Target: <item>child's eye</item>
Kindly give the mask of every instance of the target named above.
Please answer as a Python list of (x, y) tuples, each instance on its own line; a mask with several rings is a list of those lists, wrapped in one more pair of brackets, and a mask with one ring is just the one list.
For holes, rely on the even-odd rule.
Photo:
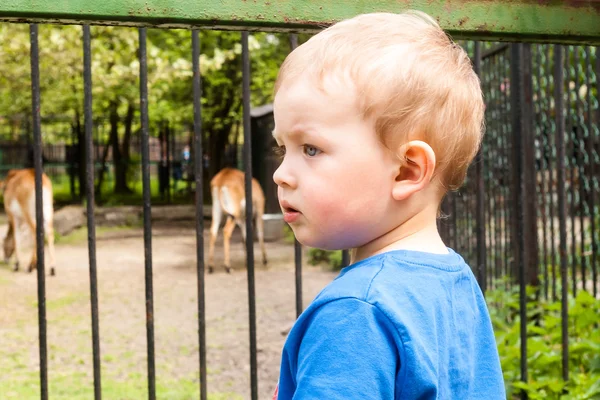
[(277, 147), (273, 147), (273, 153), (279, 158), (283, 158), (285, 155), (286, 151), (285, 146), (275, 146)]
[(307, 156), (312, 157), (313, 157), (321, 153), (321, 150), (320, 150), (313, 146), (308, 144), (304, 145), (303, 148), (304, 152)]

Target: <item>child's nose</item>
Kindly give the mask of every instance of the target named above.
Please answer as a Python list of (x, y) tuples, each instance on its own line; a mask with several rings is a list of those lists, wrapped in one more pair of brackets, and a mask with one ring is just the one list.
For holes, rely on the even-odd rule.
[(297, 182), (295, 178), (291, 172), (291, 170), (288, 165), (284, 159), (273, 175), (273, 179), (276, 184), (280, 187), (295, 188), (297, 184)]

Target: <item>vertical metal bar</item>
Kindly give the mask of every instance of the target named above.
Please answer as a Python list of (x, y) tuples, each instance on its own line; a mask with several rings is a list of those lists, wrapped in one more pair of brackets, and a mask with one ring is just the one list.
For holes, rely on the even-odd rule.
[[(294, 243), (295, 261), (295, 283), (296, 305), (296, 318), (301, 314), (303, 310), (302, 291), (302, 247), (300, 243), (295, 239)], [(297, 34), (290, 34), (289, 38), (291, 51), (295, 50), (298, 46), (298, 38)]]
[[(551, 263), (552, 261), (551, 267), (552, 283), (551, 290), (553, 303), (557, 300), (556, 269), (556, 255), (555, 232), (555, 210), (554, 199), (555, 183), (556, 183), (553, 163), (556, 163), (556, 155), (551, 152), (549, 163), (549, 184), (548, 184), (550, 195), (549, 199), (550, 207), (549, 205), (550, 213), (550, 229), (551, 235), (550, 234)], [(555, 135), (549, 135), (548, 139), (549, 141), (549, 149), (556, 148), (556, 132)], [(551, 58), (550, 54), (551, 46), (547, 45), (546, 58), (548, 63), (550, 63)], [(547, 89), (548, 91), (547, 96), (555, 96), (550, 91), (552, 86), (548, 85)], [(555, 57), (554, 62), (557, 61)]]
[[(468, 178), (468, 185), (465, 190), (465, 194), (464, 196), (465, 202), (464, 207), (466, 215), (466, 251), (468, 259), (469, 265), (475, 265), (473, 258), (473, 236), (474, 230), (471, 211), (473, 208), (473, 201), (474, 195), (468, 190), (470, 185), (470, 181), (474, 180), (473, 175)], [(471, 172), (474, 169), (470, 168)]]
[(295, 50), (298, 46), (298, 35), (296, 34), (290, 34), (289, 38), (291, 51)]
[(296, 298), (296, 317), (299, 317), (303, 310), (302, 291), (302, 246), (296, 239), (294, 243), (295, 259), (295, 284), (296, 292), (295, 290)]
[(457, 218), (457, 203), (456, 198), (458, 193), (456, 192), (452, 192), (449, 197), (451, 200), (452, 212), (451, 210), (452, 216), (451, 214), (452, 228), (453, 245), (452, 247), (458, 251), (458, 241)]
[[(582, 289), (585, 290), (586, 286), (586, 266), (585, 243), (585, 231), (584, 216), (586, 207), (585, 198), (585, 170), (584, 166), (585, 162), (585, 136), (584, 127), (580, 124), (583, 117), (582, 106), (583, 108), (582, 100), (580, 96), (580, 89), (581, 87), (579, 69), (579, 56), (580, 46), (574, 47), (575, 89), (575, 120), (576, 140), (577, 146), (574, 150), (575, 154), (575, 168), (573, 168), (573, 173), (578, 172), (577, 182), (578, 190), (578, 203), (580, 234), (580, 244), (579, 242), (580, 252), (579, 262), (581, 277)], [(576, 227), (573, 225), (573, 231)]]
[(503, 210), (504, 247), (503, 262), (504, 275), (511, 278), (506, 280), (505, 286), (512, 284), (513, 272), (514, 254), (512, 246), (514, 245), (513, 238), (511, 230), (514, 212), (510, 198), (513, 188), (512, 170), (513, 166), (508, 157), (512, 153), (510, 131), (511, 133), (511, 119), (509, 90), (505, 90), (510, 82), (510, 55), (508, 46), (506, 51), (502, 53), (500, 64), (504, 69), (501, 78), (506, 85), (504, 91), (501, 95), (503, 111), (502, 112), (502, 127), (500, 139), (502, 154), (502, 169), (503, 183), (502, 187), (503, 195)]
[(524, 93), (523, 104), (523, 136), (522, 149), (524, 157), (522, 168), (524, 184), (523, 198), (524, 212), (524, 223), (523, 228), (527, 230), (523, 233), (526, 279), (526, 284), (532, 285), (536, 290), (536, 298), (539, 293), (539, 249), (536, 186), (536, 177), (534, 121), (532, 67), (532, 53), (531, 44), (525, 43), (523, 47), (523, 89)]
[(538, 108), (536, 112), (535, 121), (538, 128), (534, 131), (536, 135), (539, 131), (539, 139), (540, 147), (539, 151), (540, 157), (539, 163), (540, 185), (540, 196), (541, 200), (540, 215), (542, 226), (542, 259), (540, 267), (543, 269), (543, 275), (544, 279), (543, 286), (544, 299), (548, 299), (548, 271), (547, 242), (547, 216), (546, 197), (548, 192), (546, 189), (546, 179), (545, 177), (547, 168), (546, 161), (546, 150), (547, 146), (546, 137), (546, 132), (544, 128), (544, 120), (542, 116), (544, 112), (542, 100), (543, 99), (541, 78), (543, 75), (542, 52), (543, 46), (539, 44), (536, 48), (536, 69), (537, 83), (536, 92)]
[(94, 210), (95, 203), (94, 180), (93, 127), (92, 100), (91, 44), (90, 25), (83, 25), (84, 81), (84, 102), (85, 136), (86, 180), (86, 193), (88, 240), (89, 268), (90, 278), (91, 315), (92, 323), (93, 366), (94, 380), (94, 399), (101, 400), (101, 376), (99, 330), (98, 301), (97, 276), (96, 249), (95, 221)]
[[(483, 155), (484, 149), (484, 143), (483, 140), (476, 158), (476, 185), (477, 189), (476, 198), (476, 208), (477, 264), (477, 278), (482, 291), (484, 295), (487, 288), (486, 281), (486, 254), (485, 231), (485, 198), (484, 175), (484, 159)], [(476, 74), (481, 78), (481, 43), (477, 40), (474, 44), (474, 69)]]
[(167, 180), (167, 203), (171, 205), (171, 172), (172, 168), (171, 159), (171, 138), (172, 134), (170, 125), (167, 121), (167, 127), (165, 131), (165, 146), (166, 158)]
[[(525, 215), (523, 194), (526, 189), (524, 175), (524, 151), (523, 144), (525, 128), (524, 123), (525, 94), (524, 89), (523, 52), (523, 44), (511, 44), (511, 101), (513, 136), (514, 172), (514, 194), (516, 215), (514, 228), (516, 236), (515, 240), (520, 291), (520, 325), (521, 347), (520, 357), (521, 373), (521, 380), (527, 383), (527, 331), (526, 288), (525, 279), (526, 275), (525, 266), (526, 266), (524, 228), (523, 224)], [(522, 398), (526, 398), (526, 391), (521, 391)]]
[[(492, 248), (492, 244), (491, 229), (485, 229), (486, 225), (490, 226), (489, 223), (492, 210), (490, 197), (491, 185), (495, 168), (494, 163), (498, 161), (488, 152), (481, 151), (481, 162), (484, 163), (489, 159), (489, 167), (485, 169), (482, 165), (482, 172), (486, 174), (482, 177), (484, 185), (481, 189), (484, 193), (482, 200), (484, 205), (483, 214), (483, 219), (478, 223), (483, 227), (484, 243), (485, 248)], [(495, 139), (498, 129), (494, 126), (497, 104), (494, 100), (494, 94), (496, 91), (492, 89), (492, 82), (495, 82), (494, 69), (494, 57), (487, 59), (486, 66), (487, 64), (486, 72), (481, 74), (481, 78), (485, 77), (486, 119), (486, 123), (489, 127), (488, 132), (484, 137), (484, 149), (486, 142), (490, 144), (490, 150), (494, 148), (493, 140)], [(490, 269), (494, 262), (494, 256), (498, 256), (491, 251), (486, 254), (484, 262), (485, 268), (484, 272), (486, 289), (492, 287), (493, 279), (493, 271)], [(477, 202), (481, 201), (478, 193)], [(478, 251), (480, 251), (479, 243), (478, 245)], [(481, 64), (481, 57), (475, 57), (479, 58)]]
[[(571, 110), (571, 93), (570, 86), (567, 86), (567, 92), (566, 129), (567, 139), (565, 151), (569, 178), (569, 203), (570, 221), (571, 243), (571, 252), (569, 256), (571, 266), (572, 292), (575, 297), (577, 290), (577, 275), (576, 239), (575, 230), (575, 211), (574, 168), (576, 165), (573, 155), (575, 148), (573, 144), (573, 131), (574, 125), (572, 121), (573, 117)], [(567, 83), (571, 83), (570, 59), (569, 54), (571, 46), (565, 46), (566, 52), (566, 66), (565, 64), (566, 74), (565, 79)]]
[[(595, 147), (596, 149), (594, 134), (592, 128), (592, 116), (591, 87), (589, 83), (589, 74), (586, 75), (586, 84), (588, 88), (587, 93), (588, 115), (588, 131), (590, 135), (590, 140), (592, 144), (590, 151), (590, 180), (591, 178), (590, 189), (591, 221), (590, 234), (592, 244), (591, 264), (592, 266), (593, 297), (597, 297), (598, 291), (597, 259), (598, 251), (596, 236), (595, 212), (596, 208), (595, 194), (596, 186), (595, 184), (596, 174), (595, 168), (596, 164)], [(596, 48), (596, 60), (595, 69), (597, 97), (600, 102), (600, 48)], [(589, 46), (586, 50), (586, 64), (591, 68), (590, 51)], [(600, 104), (598, 105), (596, 122), (600, 131)]]
[(42, 152), (40, 96), (40, 81), (38, 35), (38, 24), (30, 24), (30, 53), (32, 97), (33, 137), (34, 141), (33, 145), (35, 176), (35, 197), (36, 219), (36, 240), (37, 266), (38, 294), (39, 351), (40, 363), (40, 395), (42, 400), (48, 399), (47, 349), (47, 333), (45, 283), (44, 240), (42, 181), (43, 168), (42, 161)]
[[(252, 201), (246, 201), (246, 241), (247, 263), (249, 319), (250, 349), (251, 398), (253, 400), (258, 400), (257, 359), (256, 328), (256, 316), (255, 293), (253, 237), (252, 212)], [(249, 32), (243, 30), (242, 35), (242, 58), (243, 80), (243, 116), (244, 138), (244, 157), (245, 179), (245, 193), (246, 199), (252, 199), (252, 177), (251, 132), (250, 107), (250, 63), (248, 43)]]
[(349, 264), (350, 266), (350, 259), (349, 250), (343, 250), (342, 253), (342, 267), (347, 267)]
[(139, 28), (139, 50), (140, 72), (140, 103), (141, 125), (141, 141), (143, 196), (144, 247), (145, 259), (146, 320), (147, 342), (148, 391), (148, 396), (149, 400), (155, 400), (156, 396), (155, 389), (155, 366), (154, 333), (153, 288), (152, 265), (152, 242), (150, 180), (148, 113), (147, 69), (146, 28)]
[(199, 60), (200, 60), (200, 43), (198, 30), (192, 30), (193, 86), (194, 125), (195, 165), (195, 196), (196, 218), (196, 234), (197, 268), (198, 311), (199, 339), (200, 395), (200, 400), (207, 400), (206, 345), (205, 299), (205, 276), (204, 253), (204, 239), (203, 232), (204, 228), (203, 201), (203, 163), (201, 103), (202, 90)]
[[(172, 179), (172, 175), (173, 165), (172, 161), (176, 159), (175, 157), (176, 145), (175, 135), (174, 134), (170, 134), (170, 150), (169, 148), (170, 153), (169, 155), (171, 162), (169, 181)], [(174, 186), (178, 183), (173, 178), (173, 185), (174, 183), (173, 189), (172, 196), (171, 199), (175, 197), (177, 193), (176, 186)], [(171, 189), (169, 187), (169, 193)]]
[[(493, 255), (492, 259), (493, 277), (498, 283), (502, 277), (502, 267), (501, 260), (499, 256), (501, 249), (501, 231), (500, 220), (501, 216), (499, 204), (499, 198), (501, 194), (498, 186), (495, 182), (498, 177), (494, 176), (499, 168), (496, 168), (492, 173), (493, 182), (490, 186), (489, 194), (490, 200), (490, 220), (494, 223), (489, 225), (490, 233), (490, 246)], [(494, 136), (489, 151), (489, 156), (497, 165), (500, 155), (500, 148), (499, 144), (502, 140), (502, 126), (500, 125), (497, 130), (497, 132)], [(490, 99), (494, 104), (498, 104), (501, 96), (496, 89), (490, 93)], [(502, 113), (502, 108), (496, 105), (494, 110), (496, 115)], [(500, 64), (499, 55), (495, 55), (493, 58), (497, 64)]]
[(564, 94), (563, 63), (564, 63), (563, 47), (557, 44), (554, 51), (555, 67), (554, 73), (556, 133), (557, 171), (558, 208), (560, 239), (559, 249), (561, 272), (561, 281), (562, 285), (561, 292), (562, 344), (562, 370), (563, 378), (566, 382), (569, 376), (568, 365), (568, 310), (567, 249), (566, 216), (565, 181), (565, 141)]

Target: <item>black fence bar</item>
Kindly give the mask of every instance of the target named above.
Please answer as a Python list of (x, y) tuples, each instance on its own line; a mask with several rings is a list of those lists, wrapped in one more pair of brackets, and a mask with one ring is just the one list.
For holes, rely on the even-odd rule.
[(342, 267), (346, 267), (346, 266), (350, 265), (350, 257), (349, 250), (343, 250), (342, 253)]
[(567, 139), (565, 143), (566, 161), (566, 174), (565, 179), (568, 179), (568, 193), (567, 202), (569, 210), (570, 221), (571, 253), (570, 251), (569, 263), (571, 267), (571, 282), (573, 295), (576, 295), (577, 289), (576, 285), (577, 281), (576, 277), (577, 271), (577, 258), (575, 253), (576, 247), (575, 220), (575, 198), (574, 183), (575, 179), (574, 174), (574, 167), (577, 165), (573, 159), (574, 147), (573, 143), (574, 139), (572, 134), (575, 124), (572, 123), (573, 117), (571, 110), (572, 101), (571, 100), (571, 92), (569, 82), (577, 77), (571, 76), (568, 60), (570, 59), (570, 46), (565, 46), (566, 56), (566, 65), (562, 65), (565, 70), (565, 79), (567, 83), (566, 96), (566, 131)]
[(539, 252), (538, 229), (536, 188), (535, 133), (535, 119), (533, 103), (534, 99), (532, 73), (532, 45), (526, 42), (523, 46), (523, 88), (524, 92), (523, 113), (523, 145), (522, 149), (524, 158), (522, 168), (524, 183), (524, 225), (525, 231), (523, 235), (524, 245), (526, 283), (535, 287), (539, 287)]
[[(526, 189), (524, 175), (524, 160), (523, 143), (525, 134), (524, 117), (525, 99), (523, 65), (523, 44), (511, 44), (511, 95), (513, 152), (514, 156), (513, 169), (514, 209), (517, 215), (513, 220), (515, 224), (514, 228), (517, 262), (520, 292), (520, 325), (521, 347), (520, 359), (521, 371), (521, 380), (526, 383), (528, 379), (527, 360), (527, 318), (526, 305), (527, 301), (526, 294), (526, 267), (524, 230), (525, 204), (523, 196)], [(527, 398), (526, 392), (522, 390), (522, 398)]]
[[(246, 201), (246, 242), (247, 264), (249, 320), (250, 350), (251, 400), (258, 400), (257, 357), (256, 318), (254, 262), (252, 211), (252, 200)], [(250, 104), (250, 64), (248, 42), (249, 33), (245, 30), (242, 34), (242, 60), (243, 82), (243, 111), (244, 145), (245, 193), (245, 199), (252, 199), (252, 176), (251, 133)]]
[[(557, 300), (557, 274), (556, 267), (557, 261), (555, 233), (555, 218), (558, 212), (556, 209), (552, 190), (550, 190), (549, 202), (550, 218), (550, 241), (551, 239), (550, 247), (551, 267), (552, 283), (551, 287), (552, 299), (553, 302)], [(548, 187), (552, 189), (553, 185), (557, 185), (555, 177), (555, 170), (557, 171), (558, 166), (555, 153), (551, 152), (549, 156), (549, 182)], [(548, 133), (549, 148), (556, 147), (556, 135), (550, 135), (550, 129)], [(550, 106), (550, 99), (554, 97), (556, 92), (551, 92), (551, 85), (547, 85), (547, 91), (546, 95), (548, 99), (547, 105)], [(546, 59), (549, 64), (551, 60), (551, 45), (546, 45)], [(553, 62), (556, 62), (556, 58), (554, 58)]]
[[(592, 144), (589, 157), (590, 161), (590, 174), (591, 178), (590, 185), (590, 194), (591, 216), (590, 226), (591, 248), (592, 253), (591, 256), (593, 295), (595, 298), (598, 294), (598, 277), (597, 273), (598, 253), (596, 230), (597, 229), (595, 216), (596, 206), (595, 194), (596, 188), (596, 159), (594, 139), (594, 132), (592, 128), (592, 117), (591, 86), (589, 80), (589, 70), (586, 76), (588, 115), (588, 130)], [(596, 89), (600, 98), (600, 48), (596, 48), (596, 61), (595, 65)], [(590, 47), (586, 47), (586, 63), (588, 68), (591, 68), (590, 51)], [(597, 113), (596, 120), (600, 131), (600, 104), (597, 108)]]
[(299, 317), (303, 310), (302, 289), (302, 247), (300, 243), (296, 240), (294, 241), (295, 261), (295, 292), (296, 296), (295, 300), (296, 306), (296, 317)]
[[(584, 291), (586, 287), (586, 266), (585, 243), (585, 229), (584, 220), (586, 208), (585, 177), (585, 158), (586, 151), (584, 143), (584, 133), (583, 128), (579, 123), (579, 118), (583, 116), (583, 106), (580, 91), (581, 86), (579, 72), (579, 53), (580, 47), (574, 47), (574, 53), (575, 75), (574, 79), (575, 83), (575, 93), (576, 97), (575, 102), (575, 117), (577, 124), (575, 128), (574, 154), (576, 166), (573, 169), (573, 173), (577, 172), (578, 204), (576, 207), (579, 213), (580, 238), (579, 239), (579, 250), (581, 254), (579, 261), (580, 271), (581, 275), (580, 280)], [(575, 231), (575, 225), (571, 228)]]
[(200, 43), (198, 30), (192, 30), (193, 87), (194, 128), (195, 194), (196, 220), (197, 275), (199, 344), (200, 390), (200, 400), (207, 400), (206, 345), (205, 295), (204, 237), (203, 232), (204, 228), (203, 201), (203, 164), (201, 104), (201, 90), (202, 92), (199, 59), (200, 61)]
[(556, 136), (557, 177), (558, 212), (560, 237), (559, 248), (561, 275), (561, 295), (562, 339), (562, 368), (563, 378), (566, 382), (569, 378), (568, 361), (568, 302), (567, 251), (566, 212), (565, 183), (565, 130), (564, 107), (563, 65), (564, 63), (563, 46), (557, 44), (554, 49), (554, 64), (555, 112)]
[(171, 142), (171, 137), (174, 136), (170, 126), (167, 122), (167, 127), (165, 131), (165, 137), (164, 141), (166, 156), (167, 181), (166, 195), (168, 204), (171, 204), (172, 197), (171, 188), (172, 171)]
[(542, 224), (542, 246), (541, 250), (542, 256), (539, 267), (542, 269), (543, 277), (543, 285), (542, 292), (546, 300), (548, 297), (548, 270), (547, 229), (546, 184), (545, 171), (547, 170), (546, 157), (546, 150), (547, 146), (546, 137), (544, 133), (544, 121), (543, 117), (544, 111), (541, 101), (543, 99), (541, 78), (543, 75), (544, 64), (542, 62), (542, 52), (543, 48), (540, 44), (535, 47), (535, 60), (536, 68), (534, 73), (536, 85), (534, 96), (538, 97), (538, 101), (534, 103), (534, 109), (536, 128), (534, 135), (537, 137), (539, 132), (540, 142), (540, 150), (541, 154), (539, 167), (540, 171), (539, 186), (537, 181), (535, 182), (536, 190), (539, 189), (539, 195), (541, 202), (539, 209), (539, 213), (535, 217), (540, 219)]
[[(504, 190), (503, 194), (504, 200), (504, 239), (506, 244), (504, 247), (504, 275), (509, 278), (505, 286), (512, 284), (515, 278), (514, 273), (515, 256), (514, 247), (514, 236), (511, 229), (513, 218), (515, 211), (511, 205), (511, 196), (514, 189), (514, 182), (512, 170), (513, 164), (510, 157), (514, 152), (510, 135), (512, 127), (511, 114), (506, 111), (510, 110), (511, 99), (509, 95), (510, 91), (505, 90), (501, 96), (503, 111), (501, 114), (501, 132), (500, 139), (503, 151), (503, 160), (502, 167), (504, 183)], [(503, 62), (501, 65), (503, 68), (500, 78), (506, 86), (510, 81), (510, 73), (511, 69), (510, 60), (510, 52), (508, 48), (502, 58), (498, 56)]]
[(33, 136), (34, 141), (33, 146), (35, 177), (36, 239), (37, 264), (38, 298), (39, 342), (40, 372), (40, 395), (42, 400), (48, 399), (47, 349), (47, 332), (46, 309), (45, 284), (44, 239), (42, 176), (43, 171), (42, 160), (42, 146), (40, 108), (40, 80), (38, 34), (38, 24), (30, 24), (30, 51), (31, 73), (32, 101)]
[(143, 199), (144, 250), (145, 260), (145, 281), (147, 348), (148, 390), (148, 396), (149, 400), (155, 400), (156, 396), (155, 383), (154, 319), (153, 298), (152, 255), (151, 210), (150, 175), (149, 150), (148, 94), (147, 85), (147, 60), (146, 39), (147, 33), (146, 28), (139, 28), (139, 50), (140, 72), (140, 103), (141, 125), (141, 145), (142, 167)]
[[(302, 291), (302, 247), (300, 243), (295, 239), (294, 243), (295, 261), (295, 282), (296, 304), (296, 315), (297, 317), (301, 314), (303, 310)], [(295, 50), (298, 46), (298, 38), (297, 34), (290, 34), (290, 45), (291, 51)]]
[(90, 29), (90, 25), (83, 25), (83, 43), (84, 65), (83, 73), (84, 81), (85, 152), (86, 168), (86, 192), (87, 214), (88, 243), (90, 285), (91, 314), (92, 324), (93, 367), (94, 381), (94, 396), (95, 400), (101, 400), (101, 375), (99, 329), (97, 273), (96, 250), (95, 219), (94, 212), (95, 201), (94, 182), (93, 127), (92, 100), (91, 44)]
[[(486, 256), (485, 225), (485, 193), (484, 170), (484, 144), (482, 140), (481, 146), (478, 152), (475, 163), (476, 173), (475, 181), (477, 190), (476, 197), (476, 211), (477, 265), (477, 278), (482, 291), (484, 294), (487, 288), (486, 279)], [(481, 49), (481, 43), (477, 41), (474, 45), (474, 69), (476, 74), (481, 78), (481, 62), (482, 58)]]

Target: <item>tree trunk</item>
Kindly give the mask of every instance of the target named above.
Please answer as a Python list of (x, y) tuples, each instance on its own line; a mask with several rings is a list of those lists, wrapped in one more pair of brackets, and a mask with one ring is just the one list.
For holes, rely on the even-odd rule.
[(87, 171), (86, 158), (85, 133), (81, 121), (81, 117), (79, 113), (79, 110), (75, 110), (76, 138), (77, 136), (77, 153), (78, 159), (74, 160), (77, 165), (78, 176), (79, 190), (79, 200), (81, 200), (85, 197), (86, 191), (86, 169)]
[(107, 159), (110, 146), (110, 137), (109, 141), (105, 144), (101, 163), (101, 169), (99, 175), (95, 193), (96, 194), (96, 198), (97, 204), (101, 202), (102, 189), (105, 173), (107, 169)]
[(126, 174), (127, 170), (127, 166), (124, 159), (119, 142), (118, 127), (119, 123), (118, 106), (118, 102), (112, 101), (110, 107), (110, 140), (112, 151), (112, 157), (113, 161), (115, 178), (114, 193), (117, 194), (126, 194), (132, 192), (127, 186)]
[(121, 148), (122, 149), (121, 153), (122, 161), (125, 186), (127, 192), (131, 192), (127, 184), (128, 177), (129, 165), (131, 160), (130, 155), (130, 149), (132, 134), (132, 127), (135, 110), (133, 104), (129, 102), (125, 122), (125, 132)]
[(234, 134), (234, 138), (232, 144), (232, 163), (235, 168), (238, 164), (238, 149), (239, 137), (241, 125), (239, 120), (235, 122)]

